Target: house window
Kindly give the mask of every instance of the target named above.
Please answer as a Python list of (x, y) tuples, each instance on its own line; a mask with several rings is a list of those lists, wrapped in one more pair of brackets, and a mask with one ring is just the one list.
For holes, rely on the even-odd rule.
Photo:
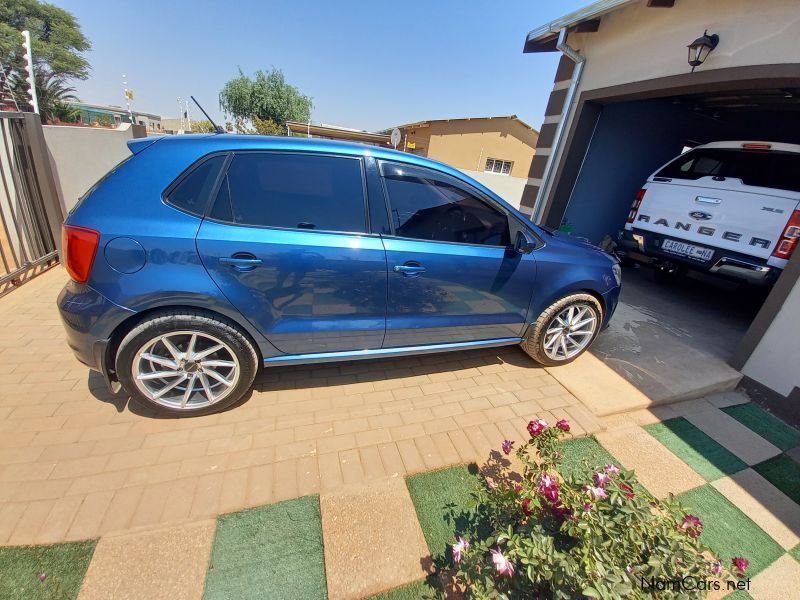
[(497, 173), (504, 175), (509, 175), (511, 171), (513, 165), (513, 161), (507, 161), (493, 158), (489, 158), (486, 163), (485, 172)]

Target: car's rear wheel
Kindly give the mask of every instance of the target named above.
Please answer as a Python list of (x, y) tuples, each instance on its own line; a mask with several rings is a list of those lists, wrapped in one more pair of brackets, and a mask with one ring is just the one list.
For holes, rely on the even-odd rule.
[(140, 324), (128, 333), (120, 343), (116, 359), (116, 371), (122, 385), (131, 397), (168, 413), (179, 415), (198, 415), (218, 411), (237, 402), (248, 391), (257, 371), (257, 353), (248, 338), (232, 324), (206, 314), (187, 311), (169, 311), (156, 315)]
[(527, 336), (521, 345), (524, 351), (535, 360), (544, 366), (556, 366), (572, 362), (590, 346), (599, 332), (602, 321), (602, 308), (599, 302), (594, 296), (584, 293), (575, 293), (560, 299), (547, 308), (530, 327)]

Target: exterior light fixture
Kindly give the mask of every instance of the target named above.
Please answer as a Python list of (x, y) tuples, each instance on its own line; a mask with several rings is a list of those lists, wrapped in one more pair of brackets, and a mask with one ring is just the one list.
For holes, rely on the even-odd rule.
[(706, 29), (703, 35), (688, 45), (688, 63), (692, 68), (692, 72), (705, 61), (711, 51), (715, 49), (719, 42), (719, 36), (716, 34), (709, 35)]

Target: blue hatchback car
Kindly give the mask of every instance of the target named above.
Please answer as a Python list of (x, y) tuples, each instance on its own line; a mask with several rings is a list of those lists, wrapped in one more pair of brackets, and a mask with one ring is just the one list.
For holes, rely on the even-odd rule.
[(616, 259), (595, 247), (539, 228), (489, 190), (451, 167), (414, 155), (367, 146), (310, 139), (212, 134), (140, 139), (128, 143), (133, 154), (93, 187), (70, 214), (63, 228), (63, 259), (71, 278), (57, 299), (70, 346), (81, 361), (140, 401), (179, 415), (203, 414), (229, 406), (245, 395), (260, 367), (378, 357), (516, 344), (543, 365), (565, 364), (584, 352), (615, 311), (620, 288), (620, 269)]

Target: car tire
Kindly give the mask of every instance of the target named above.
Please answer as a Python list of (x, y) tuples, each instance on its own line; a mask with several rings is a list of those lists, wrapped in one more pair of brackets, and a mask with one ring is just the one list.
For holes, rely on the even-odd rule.
[(201, 311), (174, 310), (157, 313), (135, 327), (123, 338), (118, 347), (115, 363), (117, 375), (122, 386), (132, 399), (171, 415), (192, 416), (216, 412), (232, 405), (241, 399), (250, 388), (258, 369), (258, 355), (252, 342), (237, 326), (219, 317)]
[[(521, 344), (524, 351), (537, 362), (544, 366), (556, 366), (570, 363), (580, 356), (592, 343), (599, 332), (603, 317), (602, 305), (593, 295), (586, 293), (575, 293), (559, 299), (542, 312), (535, 322), (529, 326), (527, 335)], [(593, 318), (592, 323), (586, 323), (565, 336), (563, 332), (566, 328), (565, 316), (570, 314), (571, 309), (574, 319), (572, 327)], [(556, 327), (562, 330), (561, 338), (558, 337)], [(562, 351), (562, 339), (567, 351)], [(554, 338), (559, 349), (554, 350)]]

